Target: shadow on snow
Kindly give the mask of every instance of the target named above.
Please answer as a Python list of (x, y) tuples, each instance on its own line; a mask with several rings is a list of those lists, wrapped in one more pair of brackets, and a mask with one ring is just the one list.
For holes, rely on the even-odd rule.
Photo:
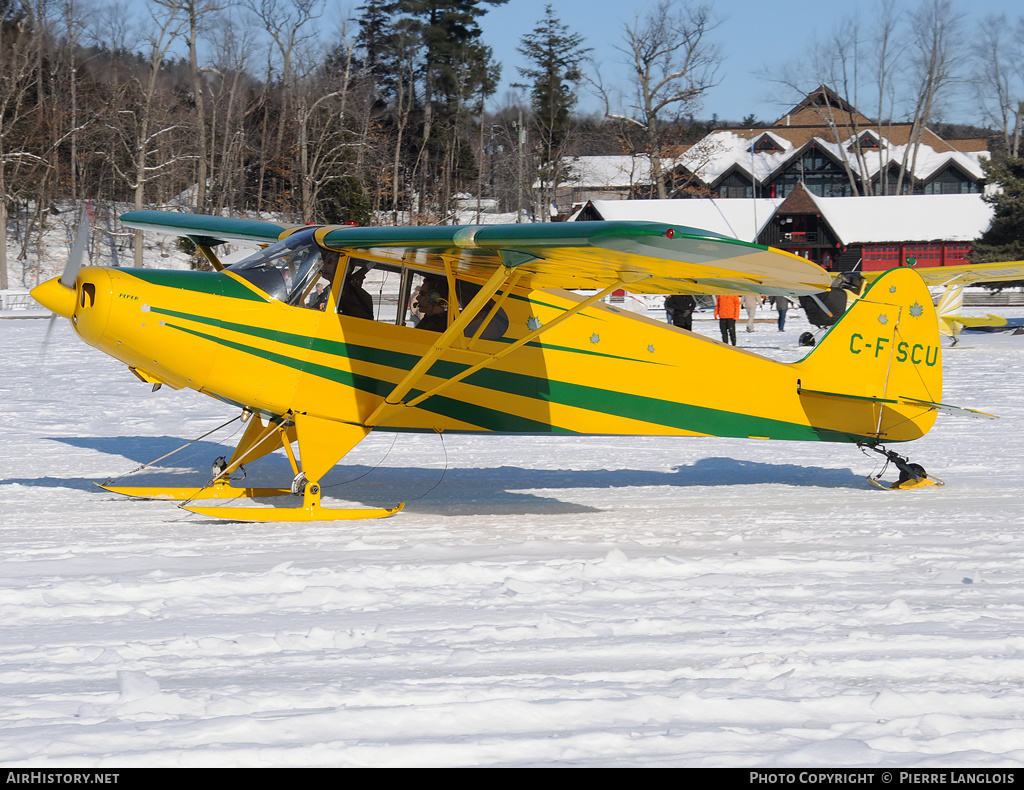
[[(405, 465), (385, 466), (390, 450), (375, 465), (353, 464), (335, 466), (321, 481), (327, 506), (332, 499), (380, 503), (406, 501), (408, 512), (456, 514), (574, 513), (599, 511), (603, 508), (562, 500), (558, 493), (594, 489), (723, 487), (741, 485), (782, 485), (817, 488), (865, 489), (864, 477), (850, 470), (737, 460), (729, 457), (712, 457), (660, 470), (616, 469), (577, 470), (512, 467), (451, 468), (451, 453), (446, 470), (443, 455), (426, 467)], [(231, 447), (201, 440), (140, 473), (116, 479), (121, 485), (200, 486), (209, 480), (208, 463), (220, 455), (230, 455)], [(180, 437), (127, 437), (51, 437), (54, 441), (129, 459), (129, 463), (147, 463), (181, 445)], [(246, 478), (244, 485), (279, 486), (288, 484), (293, 474), (285, 456), (279, 452), (258, 460)], [(48, 477), (0, 480), (0, 485), (11, 484), (52, 488), (69, 488), (100, 493), (94, 484), (104, 480)]]

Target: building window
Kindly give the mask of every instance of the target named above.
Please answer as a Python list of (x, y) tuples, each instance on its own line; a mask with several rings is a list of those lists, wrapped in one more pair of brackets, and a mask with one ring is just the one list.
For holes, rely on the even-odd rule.
[(718, 198), (749, 198), (753, 197), (753, 189), (751, 181), (740, 173), (733, 172), (723, 179), (714, 191)]
[(979, 185), (955, 167), (949, 165), (933, 179), (923, 186), (924, 194), (975, 194), (981, 191)]
[(777, 188), (778, 197), (786, 197), (797, 183), (802, 183), (809, 192), (821, 197), (852, 196), (852, 189), (846, 173), (841, 166), (813, 146), (788, 165), (786, 169), (773, 183)]

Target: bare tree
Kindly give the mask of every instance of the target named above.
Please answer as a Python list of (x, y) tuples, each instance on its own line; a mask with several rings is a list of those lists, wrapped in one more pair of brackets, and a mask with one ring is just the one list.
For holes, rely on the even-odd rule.
[[(858, 16), (841, 20), (829, 35), (821, 38), (809, 58), (803, 52), (799, 58), (780, 67), (774, 64), (761, 70), (761, 77), (785, 87), (788, 95), (785, 103), (790, 106), (792, 96), (804, 96), (816, 86), (830, 89), (821, 91), (819, 100), (811, 107), (830, 132), (828, 141), (836, 145), (836, 154), (844, 171), (852, 195), (871, 195), (876, 188), (868, 153), (861, 144), (864, 132), (873, 128), (880, 138), (891, 139), (895, 89), (893, 77), (899, 57), (899, 50), (893, 46), (897, 23), (895, 0), (879, 0), (873, 19), (876, 23), (866, 34)], [(880, 186), (884, 192), (887, 188), (889, 150), (882, 144), (876, 150)], [(876, 95), (876, 120), (872, 120), (855, 109), (861, 106), (861, 95)], [(844, 98), (853, 109), (840, 100)]]
[(21, 18), (14, 16), (0, 18), (0, 53), (3, 63), (0, 73), (0, 291), (9, 288), (7, 264), (7, 237), (9, 189), (8, 168), (26, 162), (36, 164), (45, 161), (14, 138), (18, 125), (27, 117), (37, 111), (37, 106), (27, 101), (35, 76), (36, 48), (40, 40), (32, 34), (29, 16), (26, 12)]
[[(219, 18), (208, 32), (215, 51), (213, 65), (204, 70), (210, 84), (211, 97), (210, 140), (210, 161), (211, 201), (215, 211), (219, 213), (227, 206), (238, 207), (243, 203), (244, 155), (248, 142), (244, 122), (258, 107), (253, 95), (255, 82), (247, 72), (250, 55), (254, 47), (251, 28), (238, 20), (224, 16)], [(220, 163), (215, 169), (214, 160)]]
[(958, 72), (964, 60), (963, 38), (961, 34), (962, 19), (954, 10), (951, 0), (924, 0), (911, 19), (913, 63), (916, 82), (916, 100), (912, 117), (911, 135), (904, 153), (896, 188), (897, 195), (903, 193), (905, 180), (910, 177), (906, 189), (912, 192), (913, 176), (926, 125), (932, 119), (940, 96), (958, 77)]
[(198, 136), (196, 209), (201, 212), (207, 209), (207, 191), (209, 152), (208, 133), (205, 109), (203, 81), (197, 51), (200, 28), (207, 25), (211, 15), (226, 8), (226, 3), (218, 4), (217, 0), (153, 0), (167, 9), (169, 14), (181, 15), (188, 49), (193, 102), (195, 107), (195, 119)]
[[(961, 18), (954, 12), (951, 0), (924, 0), (913, 15), (900, 24), (896, 0), (879, 0), (872, 34), (862, 38), (857, 18), (846, 20), (814, 51), (809, 71), (806, 58), (761, 72), (766, 79), (786, 87), (793, 94), (805, 96), (812, 85), (826, 85), (858, 107), (862, 88), (871, 87), (877, 115), (875, 120), (840, 108), (826, 95), (816, 109), (824, 124), (830, 127), (853, 194), (900, 193), (914, 190), (914, 173), (928, 123), (937, 115), (943, 98), (961, 77), (964, 55)], [(882, 144), (876, 148), (878, 180), (870, 176), (869, 153), (860, 146), (862, 132), (873, 128), (881, 139), (892, 141), (897, 92), (914, 102), (904, 116), (910, 120), (910, 131), (899, 164), (895, 187), (890, 186), (891, 149)], [(901, 31), (910, 44), (901, 48), (894, 45)], [(840, 144), (853, 138), (854, 145)]]
[(352, 76), (352, 50), (343, 29), (341, 74), (329, 75), (320, 67), (324, 60), (324, 53), (319, 50), (303, 52), (296, 60), (299, 71), (304, 72), (296, 83), (298, 89), (294, 98), (302, 217), (304, 221), (313, 221), (316, 217), (319, 192), (330, 181), (341, 177), (345, 150), (345, 131), (347, 104)]
[(63, 14), (65, 42), (64, 50), (68, 76), (68, 88), (70, 95), (70, 140), (69, 169), (71, 196), (73, 203), (78, 197), (78, 140), (79, 134), (78, 77), (78, 57), (79, 41), (85, 22), (79, 15), (75, 0), (63, 0)]
[[(841, 20), (833, 33), (817, 50), (815, 59), (818, 63), (819, 74), (823, 75), (820, 82), (839, 89), (839, 93), (854, 105), (858, 105), (858, 81), (862, 44), (859, 25), (856, 17)], [(870, 194), (870, 179), (867, 166), (861, 146), (855, 142), (852, 148), (856, 168), (851, 164), (848, 148), (844, 143), (847, 139), (859, 140), (862, 129), (861, 115), (833, 102), (827, 91), (822, 91), (822, 101), (816, 108), (823, 122), (828, 126), (853, 195)]]
[[(280, 161), (286, 158), (285, 136), (292, 114), (292, 99), (296, 92), (296, 80), (294, 69), (296, 54), (316, 34), (312, 21), (318, 19), (324, 10), (322, 0), (246, 0), (246, 5), (258, 19), (271, 39), (279, 60), (277, 64), (280, 76), (280, 85), (276, 142), (274, 154)], [(294, 160), (289, 163), (293, 187), (296, 187), (298, 164)], [(271, 82), (270, 68), (268, 63), (268, 89)], [(266, 168), (265, 157), (260, 168)]]
[(717, 25), (709, 5), (686, 2), (680, 6), (675, 0), (660, 0), (657, 6), (625, 27), (624, 47), (617, 47), (632, 71), (633, 97), (623, 110), (613, 111), (608, 94), (602, 89), (599, 76), (597, 86), (605, 101), (607, 117), (635, 126), (641, 133), (643, 153), (650, 158), (652, 179), (656, 185), (658, 197), (664, 199), (667, 193), (662, 164), (662, 150), (666, 142), (666, 121), (693, 113), (699, 108), (704, 94), (714, 86), (721, 57), (719, 50), (708, 38)]
[[(877, 16), (874, 43), (875, 85), (877, 89), (877, 102), (876, 109), (877, 131), (880, 138), (891, 139), (892, 119), (894, 112), (894, 93), (893, 76), (899, 63), (900, 51), (894, 44), (897, 24), (896, 0), (881, 0)], [(888, 152), (880, 145), (877, 151), (879, 173), (877, 185), (879, 194), (887, 195), (889, 171), (888, 160)], [(888, 118), (888, 126), (883, 132), (883, 124)]]
[[(181, 31), (184, 21), (177, 9), (165, 8), (164, 16), (153, 18), (154, 25), (148, 36), (148, 49), (147, 66), (141, 76), (134, 76), (121, 87), (121, 100), (109, 108), (108, 128), (114, 132), (126, 155), (123, 159), (112, 151), (105, 154), (113, 169), (133, 192), (135, 209), (145, 208), (146, 185), (173, 167), (185, 156), (160, 156), (162, 139), (171, 134), (178, 128), (178, 120), (166, 112), (168, 103), (160, 101), (159, 92), (163, 63), (170, 47)], [(142, 231), (136, 231), (134, 238), (134, 263), (136, 267), (142, 267)], [(128, 167), (121, 166), (124, 159)]]
[(1012, 29), (1004, 14), (988, 16), (979, 25), (979, 40), (985, 43), (976, 50), (976, 70), (974, 82), (978, 87), (978, 95), (982, 111), (1001, 131), (1006, 151), (1011, 157), (1018, 157), (1020, 153), (1021, 136), (1024, 123), (1024, 18), (1020, 18)]

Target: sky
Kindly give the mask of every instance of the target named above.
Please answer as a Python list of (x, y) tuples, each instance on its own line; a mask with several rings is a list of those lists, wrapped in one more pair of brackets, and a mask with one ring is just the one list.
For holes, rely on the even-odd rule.
[[(827, 38), (836, 28), (848, 24), (853, 9), (858, 8), (863, 30), (871, 28), (872, 12), (879, 0), (859, 4), (822, 2), (818, 0), (714, 0), (714, 12), (721, 21), (712, 38), (719, 45), (723, 58), (717, 86), (708, 92), (698, 117), (738, 121), (750, 113), (766, 123), (777, 119), (804, 97), (763, 79), (759, 74), (792, 63), (813, 49), (816, 41)], [(581, 34), (606, 83), (626, 84), (617, 46), (621, 46), (624, 25), (658, 4), (656, 0), (509, 0), (504, 6), (490, 8), (481, 20), (484, 42), (492, 48), (496, 60), (502, 64), (502, 84), (492, 100), (492, 110), (507, 104), (513, 98), (511, 84), (522, 79), (516, 68), (526, 65), (523, 57), (517, 50), (523, 36), (531, 32), (543, 17), (546, 4), (552, 4), (560, 20), (574, 32)], [(1024, 16), (1018, 0), (952, 0), (970, 35), (985, 16), (1004, 13), (1013, 21)], [(319, 25), (324, 38), (336, 38), (343, 22), (356, 18), (363, 0), (327, 0)], [(944, 107), (942, 121), (968, 123), (978, 121), (977, 103), (965, 88)], [(596, 96), (584, 92), (578, 108), (588, 113), (604, 110)], [(920, 5), (920, 0), (893, 0), (901, 14), (908, 15)], [(146, 0), (127, 0), (140, 21), (148, 15)], [(241, 0), (227, 0), (228, 6), (242, 6)]]
[[(722, 19), (715, 36), (724, 57), (718, 86), (708, 93), (702, 117), (709, 118), (716, 113), (721, 120), (740, 120), (751, 112), (764, 121), (775, 121), (803, 97), (784, 91), (756, 75), (760, 70), (789, 63), (813, 47), (816, 38), (825, 38), (839, 25), (843, 24), (857, 4), (821, 2), (817, 0), (715, 0), (714, 10)], [(602, 72), (614, 70), (621, 55), (614, 48), (621, 43), (624, 23), (658, 4), (656, 0), (558, 0), (552, 4), (563, 23), (584, 36), (594, 58), (602, 65)], [(516, 68), (524, 63), (516, 49), (523, 35), (530, 33), (544, 14), (544, 7), (551, 0), (511, 0), (504, 6), (490, 10), (482, 23), (486, 43), (493, 48), (496, 59), (503, 63), (503, 87), (495, 98), (500, 102), (510, 83), (519, 78)], [(1014, 20), (1024, 15), (1019, 0), (953, 0), (970, 31), (987, 15), (1005, 13)], [(949, 106), (947, 122), (972, 122), (978, 110), (965, 93)], [(877, 7), (874, 2), (859, 4), (863, 26), (870, 26), (870, 9)], [(895, 0), (898, 8), (906, 15), (919, 5), (918, 1)], [(580, 105), (585, 109), (597, 110), (599, 106), (596, 99), (588, 97)]]

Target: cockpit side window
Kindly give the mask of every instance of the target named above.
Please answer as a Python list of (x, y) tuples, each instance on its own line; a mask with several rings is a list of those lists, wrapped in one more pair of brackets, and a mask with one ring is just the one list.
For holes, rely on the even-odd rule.
[(375, 319), (375, 301), (372, 295), (365, 287), (368, 274), (374, 266), (372, 262), (350, 259), (345, 271), (339, 296), (337, 310), (339, 314), (371, 320)]

